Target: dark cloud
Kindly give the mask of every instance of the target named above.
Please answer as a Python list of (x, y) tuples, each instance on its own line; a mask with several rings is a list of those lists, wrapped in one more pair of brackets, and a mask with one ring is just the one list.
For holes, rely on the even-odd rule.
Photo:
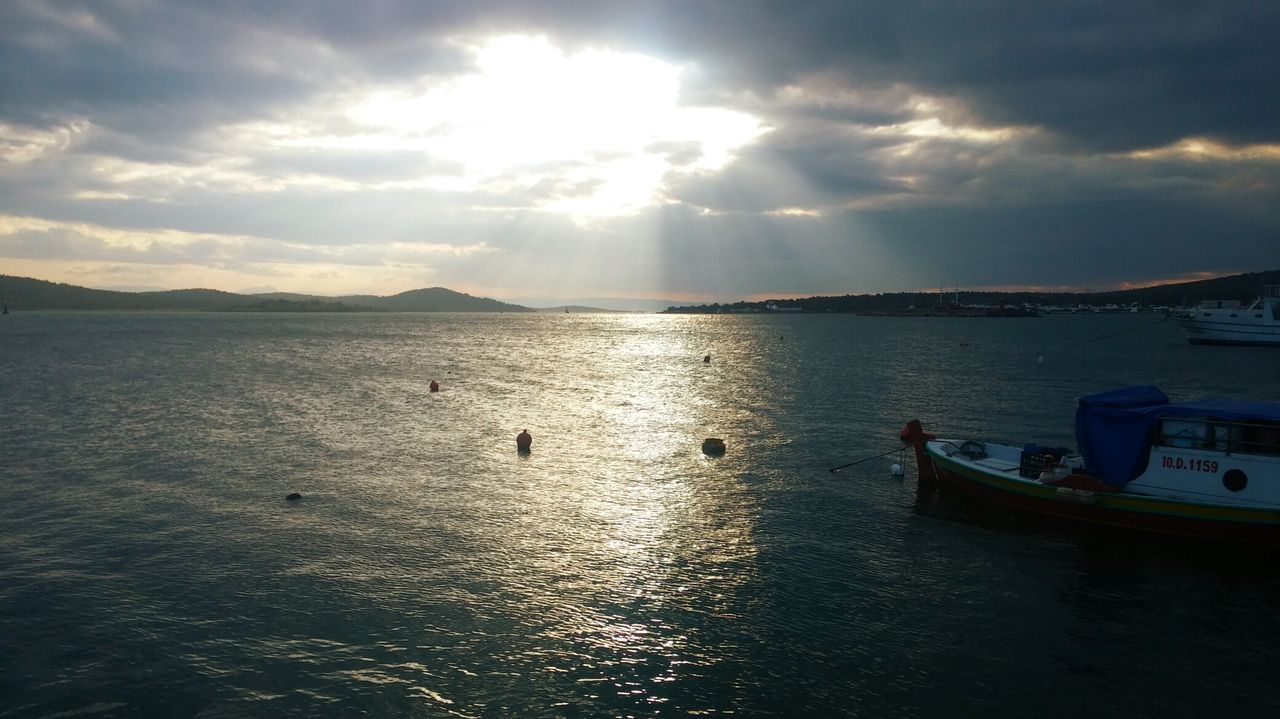
[(704, 173), (677, 178), (669, 190), (670, 197), (684, 203), (716, 211), (755, 213), (797, 209), (838, 207), (862, 198), (896, 194), (906, 191), (904, 187), (881, 175), (872, 164), (859, 161), (843, 151), (828, 156), (813, 148), (780, 148), (767, 146), (746, 151), (733, 165), (718, 173)]
[(1258, 269), (1258, 257), (1275, 257), (1275, 224), (1216, 207), (1198, 206), (1156, 198), (1129, 197), (1069, 203), (992, 208), (948, 207), (859, 213), (857, 224), (880, 250), (910, 263), (921, 279), (933, 278), (933, 284), (1081, 286), (1105, 287), (1127, 281), (1150, 281), (1189, 274), (1189, 269), (1226, 274)]
[(445, 73), (463, 71), (468, 61), (444, 41), (462, 32), (540, 30), (569, 43), (619, 45), (699, 62), (709, 83), (765, 93), (815, 74), (862, 86), (902, 84), (959, 101), (987, 122), (1037, 125), (1088, 147), (1125, 148), (1159, 145), (1185, 136), (1204, 135), (1240, 142), (1274, 141), (1280, 124), (1280, 55), (1272, 48), (1280, 26), (1280, 5), (1265, 3), (972, 2), (968, 3), (818, 0), (794, 6), (763, 0), (725, 0), (720, 2), (258, 3), (9, 3), (0, 15), (3, 117), (24, 120), (64, 112), (125, 113), (169, 126), (223, 121), (302, 98), (318, 89), (371, 77), (411, 79), (426, 72)]
[[(564, 284), (570, 277), (638, 292), (802, 293), (944, 284), (1103, 284), (1205, 271), (1267, 269), (1280, 229), (1280, 59), (1280, 4), (1249, 2), (965, 2), (712, 0), (488, 2), (218, 2), (16, 0), (0, 5), (0, 214), (95, 225), (258, 237), (234, 259), (219, 242), (148, 251), (146, 262), (251, 263), (327, 258), (354, 242), (370, 253), (348, 263), (408, 262), (386, 247), (415, 242), (496, 250), (430, 261), (475, 285), (513, 261), (542, 281)], [(646, 149), (672, 165), (664, 198), (677, 204), (586, 226), (530, 210), (549, 200), (583, 198), (603, 186), (600, 177), (575, 171), (609, 156), (579, 158), (487, 179), (486, 189), (465, 192), (414, 183), (422, 178), (462, 178), (462, 164), (400, 149), (359, 150), (279, 143), (244, 129), (248, 123), (306, 126), (312, 138), (354, 131), (340, 101), (371, 85), (409, 90), (474, 69), (460, 39), (507, 32), (544, 33), (564, 50), (605, 47), (654, 55), (684, 66), (683, 103), (749, 112), (770, 129), (720, 170), (694, 169), (709, 151), (696, 141), (662, 141)], [(76, 235), (7, 235), (0, 256), (79, 256), (124, 262), (141, 254)], [(1189, 139), (1206, 139), (1222, 144), (1152, 152)]]
[(411, 10), (421, 3), (378, 9), (375, 4), (248, 3), (15, 2), (0, 11), (0, 92), (7, 100), (0, 108), (0, 118), (28, 123), (69, 115), (89, 115), (102, 125), (132, 128), (136, 133), (163, 141), (208, 126), (265, 117), (321, 92), (371, 79), (414, 79), (424, 73), (450, 74), (470, 67), (462, 50), (448, 45), (439, 25)]
[(848, 85), (901, 83), (928, 93), (958, 100), (985, 122), (1035, 125), (1087, 147), (1112, 149), (1157, 146), (1186, 136), (1205, 135), (1240, 142), (1275, 141), (1280, 129), (1280, 53), (1274, 52), (1274, 39), (1280, 30), (1280, 4), (1244, 2), (1211, 3), (1015, 2), (810, 2), (788, 7), (762, 2), (693, 3), (669, 35), (680, 52), (703, 58), (721, 74), (761, 93), (816, 73), (844, 78)]

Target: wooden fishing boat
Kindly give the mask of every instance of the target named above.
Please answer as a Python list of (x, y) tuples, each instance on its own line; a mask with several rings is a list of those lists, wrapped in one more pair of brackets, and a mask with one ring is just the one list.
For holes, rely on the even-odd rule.
[(1176, 535), (1280, 545), (1280, 403), (1212, 399), (1174, 404), (1156, 387), (1134, 386), (1080, 398), (1076, 416), (1077, 453), (1032, 444), (1021, 447), (969, 439), (939, 439), (924, 432), (918, 420), (910, 421), (901, 436), (915, 448), (921, 482), (938, 481), (963, 493), (1008, 506), (1062, 518)]

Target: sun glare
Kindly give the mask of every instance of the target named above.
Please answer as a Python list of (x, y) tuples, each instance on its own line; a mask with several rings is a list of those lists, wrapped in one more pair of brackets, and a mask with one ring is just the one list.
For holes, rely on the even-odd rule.
[[(346, 110), (346, 117), (360, 129), (343, 138), (325, 138), (326, 146), (341, 146), (346, 139), (360, 146), (423, 152), (462, 168), (464, 182), (456, 188), (505, 192), (544, 187), (531, 201), (537, 209), (586, 217), (628, 214), (660, 201), (663, 178), (669, 173), (715, 170), (730, 162), (734, 151), (764, 132), (759, 120), (746, 114), (718, 108), (691, 108), (679, 106), (680, 68), (653, 58), (598, 49), (566, 54), (542, 38), (511, 36), (493, 39), (474, 47), (476, 72), (437, 83), (419, 91), (383, 90), (363, 96)], [(690, 148), (678, 153), (669, 152), (671, 146)]]
[(1272, 144), (1232, 145), (1206, 138), (1194, 137), (1186, 138), (1167, 146), (1128, 153), (1128, 157), (1143, 160), (1181, 159), (1196, 160), (1210, 160), (1236, 162), (1247, 161), (1271, 161), (1280, 160), (1280, 145)]

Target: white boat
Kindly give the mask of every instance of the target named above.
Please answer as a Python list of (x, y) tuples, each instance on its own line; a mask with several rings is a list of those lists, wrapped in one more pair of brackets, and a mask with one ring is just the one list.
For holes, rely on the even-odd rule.
[(1213, 400), (1173, 403), (1155, 387), (1129, 387), (1081, 398), (1075, 421), (1080, 454), (1036, 445), (1014, 446), (961, 438), (939, 439), (925, 433), (916, 419), (903, 429), (902, 438), (915, 447), (921, 481), (938, 481), (963, 493), (1003, 505), (1067, 519), (1175, 535), (1280, 545), (1280, 403)]
[(1211, 302), (1175, 315), (1177, 321), (1184, 331), (1191, 344), (1250, 345), (1280, 346), (1280, 285), (1266, 285), (1260, 297), (1247, 307), (1231, 306), (1227, 303)]

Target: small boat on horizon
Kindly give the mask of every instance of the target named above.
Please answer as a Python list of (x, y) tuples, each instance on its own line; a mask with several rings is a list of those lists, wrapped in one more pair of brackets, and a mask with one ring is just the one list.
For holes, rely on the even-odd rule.
[(1243, 308), (1234, 302), (1213, 301), (1175, 314), (1175, 318), (1191, 344), (1280, 346), (1280, 285), (1265, 285), (1262, 294), (1249, 306)]
[(935, 481), (964, 494), (1010, 507), (1060, 518), (1166, 534), (1274, 545), (1280, 545), (1280, 403), (1211, 399), (1173, 404), (1156, 386), (1132, 386), (1080, 398), (1074, 424), (1079, 452), (1030, 444), (1019, 447), (971, 439), (940, 439), (924, 432), (918, 420), (911, 420), (902, 432), (902, 439), (914, 446), (921, 482)]

